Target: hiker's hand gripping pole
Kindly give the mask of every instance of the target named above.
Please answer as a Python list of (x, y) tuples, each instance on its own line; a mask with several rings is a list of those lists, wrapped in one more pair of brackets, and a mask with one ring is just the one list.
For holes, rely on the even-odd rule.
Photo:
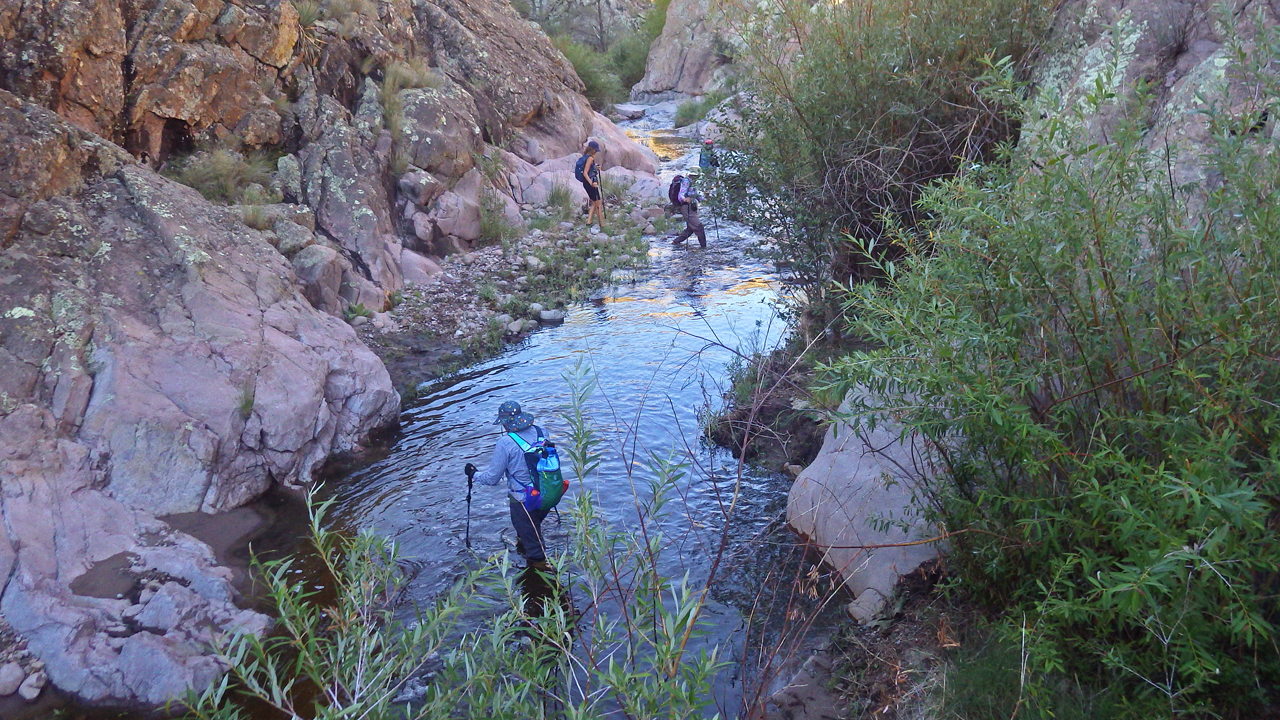
[(467, 463), (464, 467), (464, 472), (467, 477), (467, 493), (466, 498), (467, 512), (466, 521), (465, 544), (468, 549), (471, 549), (469, 536), (471, 509), (471, 501), (474, 475), (477, 471), (476, 467), (471, 463)]

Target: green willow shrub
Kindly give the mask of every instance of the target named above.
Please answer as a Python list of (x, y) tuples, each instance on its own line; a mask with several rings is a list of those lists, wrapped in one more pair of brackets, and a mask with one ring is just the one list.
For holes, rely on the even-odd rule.
[(741, 103), (742, 120), (725, 142), (717, 196), (737, 217), (777, 239), (768, 252), (823, 319), (834, 311), (831, 284), (859, 276), (866, 268), (860, 252), (843, 238), (877, 239), (888, 220), (912, 227), (922, 218), (915, 204), (924, 185), (952, 174), (961, 163), (984, 158), (1017, 127), (975, 92), (984, 56), (1022, 58), (1034, 47), (1051, 4), (1042, 0), (855, 0), (839, 3), (813, 3), (806, 0), (741, 1), (727, 12), (743, 40), (735, 46), (735, 59), (743, 69), (739, 87), (750, 101)]
[(648, 55), (652, 44), (662, 32), (665, 23), (670, 0), (656, 0), (646, 13), (643, 24), (636, 30), (616, 40), (609, 49), (609, 58), (614, 73), (618, 76), (623, 90), (627, 91), (643, 78), (646, 68)]
[(639, 32), (634, 32), (616, 41), (609, 49), (609, 61), (612, 69), (619, 79), (622, 89), (627, 91), (642, 79), (644, 75), (652, 39)]
[(674, 117), (674, 126), (683, 127), (700, 121), (705, 118), (708, 113), (727, 97), (722, 93), (709, 93), (697, 99), (686, 101), (679, 106)]
[[(875, 340), (879, 349), (853, 354), (827, 367), (831, 389), (853, 393), (852, 415), (871, 423), (890, 417), (931, 446), (941, 474), (921, 488), (942, 526), (954, 533), (950, 561), (964, 589), (1005, 612), (1012, 641), (1024, 643), (1033, 670), (1074, 675), (1120, 689), (1126, 718), (1212, 713), (1249, 718), (1270, 700), (1280, 676), (1276, 631), (1280, 547), (1275, 530), (1280, 490), (1280, 227), (1280, 143), (1259, 129), (1278, 111), (1276, 77), (1248, 70), (1280, 57), (1280, 43), (1274, 36), (1253, 55), (1236, 52), (1228, 77), (1250, 78), (1242, 96), (1255, 98), (1240, 114), (1205, 108), (1212, 140), (1203, 157), (1209, 189), (1173, 185), (1170, 159), (1143, 147), (1146, 97), (1116, 99), (1107, 74), (1079, 110), (1048, 118), (1007, 166), (988, 166), (935, 186), (921, 204), (934, 219), (927, 239), (901, 231), (892, 236), (903, 258), (880, 266), (888, 282), (852, 287), (846, 310), (853, 329)], [(1099, 111), (1122, 119), (1106, 144), (1094, 144), (1078, 132), (1085, 115)]]

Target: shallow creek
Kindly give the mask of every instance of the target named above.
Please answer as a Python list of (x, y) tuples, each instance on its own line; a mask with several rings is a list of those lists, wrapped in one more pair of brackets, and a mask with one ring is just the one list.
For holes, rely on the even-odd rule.
[[(790, 479), (746, 466), (742, 471), (741, 502), (731, 518), (723, 512), (740, 472), (733, 455), (701, 439), (701, 414), (720, 405), (734, 348), (761, 347), (780, 340), (784, 328), (773, 307), (779, 290), (773, 269), (746, 252), (756, 240), (745, 227), (719, 220), (704, 207), (710, 247), (700, 250), (694, 238), (680, 248), (656, 238), (649, 252), (651, 266), (632, 281), (610, 288), (570, 311), (563, 325), (543, 330), (491, 360), (422, 387), (418, 399), (408, 404), (402, 417), (402, 432), (385, 457), (333, 483), (334, 522), (347, 529), (373, 528), (398, 542), (414, 574), (411, 586), (414, 598), (425, 601), (444, 590), (473, 561), (471, 551), (483, 557), (515, 546), (503, 488), (476, 486), (471, 519), (472, 551), (465, 548), (465, 461), (484, 467), (500, 430), (492, 424), (499, 403), (516, 399), (552, 437), (564, 441), (567, 429), (560, 416), (569, 410), (569, 389), (563, 377), (580, 360), (589, 366), (600, 386), (587, 408), (608, 449), (599, 474), (585, 483), (594, 495), (601, 519), (619, 528), (636, 520), (636, 488), (646, 487), (645, 457), (679, 455), (694, 464), (688, 477), (675, 489), (665, 534), (671, 540), (659, 563), (666, 576), (704, 582), (726, 523), (730, 525), (731, 560), (717, 572), (704, 620), (708, 632), (701, 642), (722, 645), (739, 665), (728, 670), (716, 688), (718, 708), (732, 718), (760, 680), (751, 648), (767, 619), (748, 632), (748, 618), (763, 586), (789, 583), (800, 559), (794, 537), (782, 522)], [(662, 180), (697, 164), (696, 145), (688, 136), (670, 129), (670, 113), (659, 112), (623, 127), (662, 156)], [(563, 546), (566, 527), (551, 517), (543, 524), (553, 549)]]
[[(745, 227), (715, 219), (712, 208), (703, 208), (710, 247), (700, 250), (694, 237), (682, 248), (656, 237), (649, 251), (650, 267), (569, 310), (563, 325), (544, 328), (492, 359), (420, 387), (419, 396), (405, 405), (398, 434), (370, 460), (328, 479), (322, 494), (336, 501), (328, 522), (345, 531), (372, 529), (399, 544), (413, 601), (428, 603), (481, 559), (515, 547), (503, 487), (476, 486), (471, 509), (471, 550), (465, 546), (466, 516), (464, 462), (485, 467), (500, 430), (492, 424), (498, 405), (516, 399), (554, 439), (566, 444), (567, 426), (560, 416), (570, 409), (569, 388), (563, 377), (581, 360), (600, 384), (586, 409), (604, 443), (605, 458), (597, 476), (581, 483), (575, 477), (565, 507), (584, 484), (593, 493), (601, 520), (619, 528), (635, 523), (638, 493), (648, 485), (644, 458), (678, 456), (692, 468), (674, 490), (662, 531), (667, 541), (658, 565), (669, 578), (687, 577), (698, 587), (706, 581), (727, 523), (729, 550), (714, 579), (703, 619), (705, 634), (688, 649), (718, 645), (731, 664), (716, 682), (713, 711), (734, 718), (759, 690), (775, 689), (804, 657), (793, 637), (777, 650), (760, 651), (762, 639), (771, 645), (786, 633), (787, 596), (793, 579), (809, 567), (783, 519), (790, 478), (738, 464), (729, 452), (706, 442), (700, 430), (705, 411), (719, 407), (734, 354), (727, 348), (756, 349), (780, 341), (785, 327), (773, 307), (779, 290), (772, 267), (747, 252), (756, 239)], [(671, 130), (671, 107), (622, 126), (661, 156), (663, 181), (697, 164), (697, 147), (687, 133)], [(255, 541), (255, 549), (273, 554), (291, 550), (301, 529), (297, 509), (275, 515), (275, 531)], [(552, 554), (565, 545), (569, 520), (544, 522)], [(820, 638), (837, 613), (828, 610), (807, 635)], [(740, 501), (731, 517), (724, 512), (741, 471)], [(772, 609), (762, 590), (781, 592), (781, 602)], [(785, 665), (790, 669), (761, 672), (761, 665)]]

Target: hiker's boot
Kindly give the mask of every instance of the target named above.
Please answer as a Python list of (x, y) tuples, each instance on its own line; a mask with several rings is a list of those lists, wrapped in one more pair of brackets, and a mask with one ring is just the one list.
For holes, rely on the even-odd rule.
[(528, 569), (546, 573), (554, 573), (554, 569), (552, 565), (544, 559), (542, 560), (531, 560), (527, 562), (526, 567)]

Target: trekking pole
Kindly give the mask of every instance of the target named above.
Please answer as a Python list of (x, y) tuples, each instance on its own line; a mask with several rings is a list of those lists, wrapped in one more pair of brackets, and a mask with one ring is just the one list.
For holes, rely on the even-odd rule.
[(466, 503), (467, 509), (466, 518), (465, 545), (467, 549), (471, 548), (469, 535), (471, 514), (471, 505), (473, 482), (473, 473), (467, 473), (467, 488)]

